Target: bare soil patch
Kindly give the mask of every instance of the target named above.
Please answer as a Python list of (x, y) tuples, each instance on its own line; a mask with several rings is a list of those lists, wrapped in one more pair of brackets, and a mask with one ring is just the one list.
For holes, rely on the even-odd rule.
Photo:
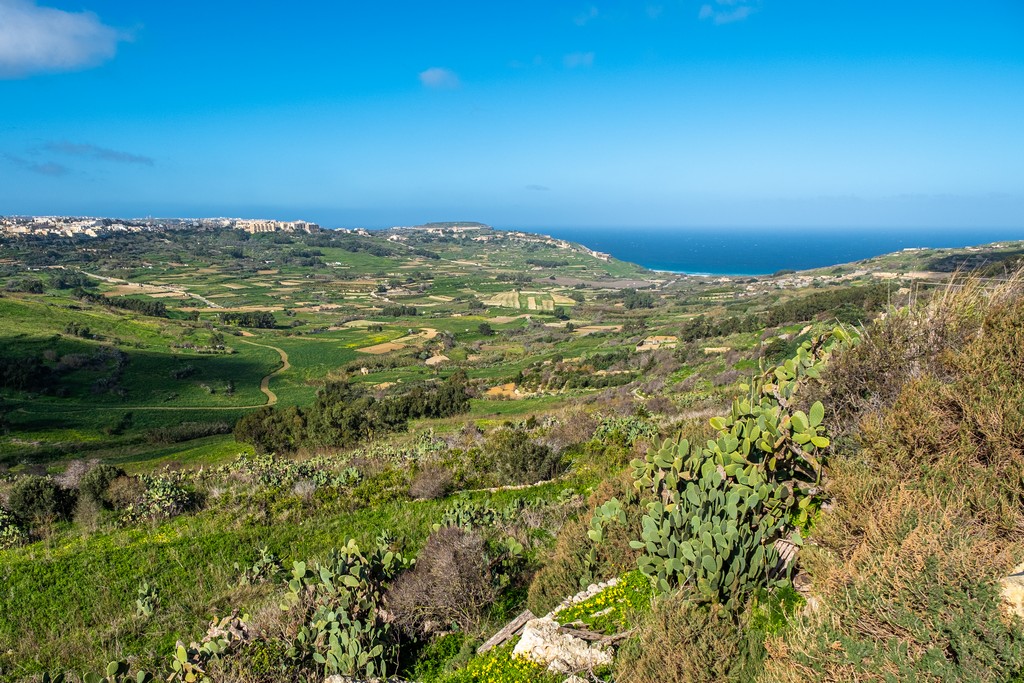
[(358, 352), (376, 355), (380, 355), (405, 348), (405, 345), (397, 342), (388, 342), (367, 347), (356, 349)]

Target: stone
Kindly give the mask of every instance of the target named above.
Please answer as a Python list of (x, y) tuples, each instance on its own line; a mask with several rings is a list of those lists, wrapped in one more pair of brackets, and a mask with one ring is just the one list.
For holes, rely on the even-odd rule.
[(1004, 577), (1000, 582), (1001, 588), (1001, 593), (1004, 605), (1007, 611), (1024, 619), (1024, 563), (1014, 568), (1013, 572), (1008, 576)]
[(589, 643), (583, 640), (559, 631), (560, 625), (550, 615), (532, 620), (525, 625), (521, 638), (513, 650), (513, 654), (525, 657), (547, 668), (551, 671), (561, 673), (571, 673), (595, 669), (612, 664), (613, 658), (609, 649), (603, 646)]

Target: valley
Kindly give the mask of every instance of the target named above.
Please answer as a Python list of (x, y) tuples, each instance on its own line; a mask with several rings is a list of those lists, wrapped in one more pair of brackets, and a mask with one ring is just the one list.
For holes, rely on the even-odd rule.
[[(816, 378), (875, 326), (949, 297), (950, 283), (970, 269), (977, 292), (1012, 290), (1024, 243), (1004, 243), (961, 250), (914, 250), (821, 269), (759, 277), (703, 277), (653, 272), (559, 239), (474, 224), (436, 224), (371, 233), (319, 231), (249, 233), (224, 227), (142, 230), (128, 234), (7, 236), (0, 239), (0, 581), (0, 681), (38, 680), (44, 672), (104, 669), (111, 660), (137, 671), (162, 671), (183, 645), (190, 666), (209, 668), (213, 680), (266, 681), (336, 672), (389, 673), (424, 682), (494, 680), (480, 672), (495, 666), (510, 680), (564, 680), (511, 656), (515, 641), (475, 655), (477, 646), (527, 609), (539, 617), (590, 583), (623, 577), (611, 621), (580, 608), (574, 627), (588, 637), (631, 638), (621, 656), (643, 669), (635, 638), (650, 638), (651, 595), (684, 575), (647, 559), (660, 542), (647, 527), (646, 471), (679, 471), (690, 452), (670, 453), (684, 436), (693, 443), (697, 478), (703, 442), (730, 451), (724, 415), (743, 416), (734, 400), (761, 386), (774, 410), (794, 411), (772, 383), (778, 376), (811, 393), (791, 419), (815, 433), (792, 432), (809, 458), (794, 478), (823, 474), (818, 459), (855, 442), (829, 439), (853, 430), (848, 406), (861, 401)], [(300, 611), (336, 604), (326, 576), (358, 575), (357, 566), (374, 568), (357, 580), (367, 633), (351, 658), (326, 666), (313, 655), (331, 649), (325, 632), (304, 652)], [(785, 580), (771, 593), (742, 592), (746, 619), (795, 620), (813, 596)], [(769, 532), (787, 540), (816, 532), (826, 498), (816, 483)], [(209, 619), (249, 615), (216, 657), (199, 642)], [(450, 585), (427, 569), (460, 557), (477, 569)], [(479, 596), (467, 611), (449, 604), (464, 590)], [(607, 667), (588, 672), (598, 680), (629, 680)], [(281, 617), (282, 592), (295, 605)]]

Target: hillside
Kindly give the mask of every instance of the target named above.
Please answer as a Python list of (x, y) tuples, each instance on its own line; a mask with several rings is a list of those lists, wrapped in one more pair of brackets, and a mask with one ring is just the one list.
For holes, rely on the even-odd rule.
[[(1001, 604), (1000, 583), (1024, 558), (1020, 517), (1024, 413), (1024, 303), (1020, 276), (1008, 276), (1022, 245), (894, 254), (823, 270), (755, 278), (702, 278), (656, 274), (562, 240), (468, 223), (436, 223), (375, 233), (250, 233), (226, 229), (151, 231), (83, 238), (17, 236), (0, 241), (1, 335), (0, 434), (0, 681), (39, 680), (44, 673), (106, 671), (111, 681), (148, 673), (173, 680), (268, 681), (392, 675), (415, 681), (563, 681), (570, 672), (603, 681), (1012, 680), (1024, 671), (1023, 623)], [(480, 645), (510, 622), (519, 627), (492, 649)]]

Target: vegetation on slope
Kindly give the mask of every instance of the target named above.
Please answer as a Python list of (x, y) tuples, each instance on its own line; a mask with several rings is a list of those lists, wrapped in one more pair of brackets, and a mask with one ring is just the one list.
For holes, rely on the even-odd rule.
[[(998, 581), (1021, 561), (1024, 306), (1020, 282), (960, 281), (915, 307), (895, 307), (908, 293), (862, 281), (821, 280), (781, 290), (774, 280), (637, 289), (637, 283), (558, 285), (582, 334), (549, 310), (541, 322), (502, 317), (500, 308), (527, 306), (532, 293), (489, 299), (459, 291), (496, 292), (521, 263), (559, 277), (581, 257), (525, 247), (495, 271), (456, 274), (464, 259), (484, 258), (474, 243), (458, 236), (411, 236), (408, 244), (363, 237), (236, 236), (204, 235), (206, 248), (231, 250), (255, 274), (262, 258), (287, 246), (285, 279), (311, 298), (325, 286), (317, 271), (332, 259), (359, 269), (368, 303), (378, 294), (403, 302), (377, 306), (348, 328), (334, 308), (314, 311), (282, 290), (272, 329), (246, 328), (256, 347), (208, 310), (193, 317), (186, 302), (169, 298), (165, 319), (68, 296), (85, 282), (66, 271), (35, 286), (19, 274), (0, 306), (21, 334), (6, 345), (3, 453), (15, 470), (0, 486), (0, 681), (31, 680), (46, 672), (100, 670), (113, 659), (112, 681), (129, 670), (252, 682), (387, 672), (422, 681), (546, 680), (542, 667), (512, 655), (511, 644), (475, 656), (475, 647), (526, 606), (540, 615), (592, 582), (621, 577), (620, 583), (561, 613), (566, 621), (620, 644), (617, 664), (586, 674), (606, 681), (1012, 680), (1024, 663), (1021, 624), (1000, 606)], [(208, 368), (231, 358), (233, 349), (254, 366), (234, 376), (232, 392), (255, 394), (281, 352), (295, 367), (274, 379), (281, 404), (257, 411), (208, 380)], [(237, 408), (185, 421), (178, 396), (165, 411), (146, 393), (154, 376), (209, 408)], [(56, 433), (32, 410), (66, 410), (75, 403), (90, 408), (61, 427), (66, 443), (46, 451), (25, 442)], [(862, 342), (848, 350), (818, 335), (838, 320), (861, 322), (880, 309), (884, 318), (862, 326)], [(125, 241), (124, 249), (166, 259), (195, 257), (177, 238), (172, 247)], [(439, 275), (399, 281), (409, 254), (436, 263)], [(775, 540), (802, 547), (795, 566), (782, 569)], [(235, 436), (288, 457), (258, 455), (224, 434), (241, 415)], [(93, 254), (132, 279), (126, 254)], [(680, 343), (640, 352), (643, 339), (669, 333)], [(484, 396), (490, 386), (509, 382), (528, 396)], [(410, 346), (372, 355), (352, 349), (397, 341)], [(174, 468), (133, 467), (134, 459), (178, 460)], [(443, 370), (424, 366), (433, 353), (448, 357)], [(105, 461), (70, 460), (90, 448)], [(237, 286), (220, 271), (203, 276)], [(408, 327), (429, 316), (428, 332)]]

